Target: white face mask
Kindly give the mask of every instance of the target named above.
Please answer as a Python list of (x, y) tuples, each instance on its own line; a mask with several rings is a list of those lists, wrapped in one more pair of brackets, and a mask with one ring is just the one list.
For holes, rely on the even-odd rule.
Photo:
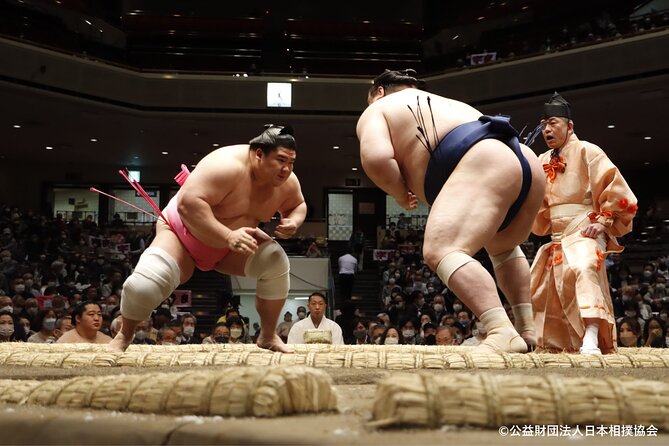
[(136, 338), (140, 342), (145, 340), (147, 335), (147, 332), (143, 330), (139, 330), (135, 332), (135, 340)]
[(14, 332), (14, 327), (11, 325), (6, 324), (1, 326), (0, 327), (0, 336), (4, 338), (9, 338)]
[(415, 335), (415, 331), (412, 329), (406, 329), (402, 331), (403, 336), (406, 338), (413, 338)]
[(399, 343), (399, 339), (397, 338), (386, 338), (384, 342), (384, 345), (396, 345)]
[(234, 328), (230, 329), (230, 337), (237, 339), (238, 338), (242, 335), (242, 329), (240, 328)]
[(18, 293), (23, 293), (25, 290), (25, 286), (24, 284), (20, 284), (15, 286), (15, 292)]
[(434, 304), (434, 308), (435, 312), (439, 313), (443, 311), (444, 310), (444, 306), (442, 304), (438, 303), (436, 304)]
[(637, 343), (637, 338), (634, 334), (630, 333), (628, 334), (622, 335), (621, 333), (620, 338), (620, 340), (623, 345), (627, 347), (635, 346)]
[(195, 328), (191, 326), (186, 326), (188, 327), (183, 327), (183, 334), (187, 336), (188, 337), (192, 336), (194, 334)]
[(48, 318), (43, 320), (43, 328), (48, 331), (52, 330), (55, 328), (55, 324), (56, 320), (55, 318)]
[(298, 312), (300, 313), (297, 313), (299, 319), (301, 320), (305, 318), (306, 317), (306, 313), (302, 312)]
[(0, 308), (0, 311), (5, 311), (11, 313), (13, 313), (13, 307), (11, 306), (7, 306)]
[(453, 307), (454, 312), (456, 312), (456, 313), (460, 311), (461, 309), (462, 311), (462, 305), (460, 304), (454, 304)]

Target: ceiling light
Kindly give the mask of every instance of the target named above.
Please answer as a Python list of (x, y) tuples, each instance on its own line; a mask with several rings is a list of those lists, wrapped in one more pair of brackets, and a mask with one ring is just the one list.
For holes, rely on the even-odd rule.
[(247, 76), (248, 78), (248, 74), (247, 73), (243, 73), (243, 75), (242, 76), (246, 78)]
[(46, 148), (45, 146), (46, 150), (53, 150), (53, 147), (51, 146), (46, 146)]
[(644, 165), (648, 165), (652, 164), (648, 161), (644, 162)]
[(190, 167), (194, 169), (196, 166), (196, 164), (191, 164), (191, 166)]
[(220, 145), (217, 143), (213, 143), (212, 145), (213, 147), (217, 147)]
[(455, 35), (452, 39), (453, 41), (459, 38), (459, 35)]
[(352, 167), (351, 171), (352, 169), (352, 171), (356, 171), (359, 169), (356, 167)]
[(336, 150), (340, 149), (340, 146), (335, 145), (334, 147), (333, 145), (333, 149)]
[(481, 16), (476, 19), (479, 20), (479, 21), (485, 19), (485, 16)]
[(97, 142), (99, 141), (95, 138), (91, 138), (90, 141), (93, 142)]
[(92, 24), (89, 20), (85, 19), (84, 20), (88, 25), (92, 25)]
[(135, 156), (132, 158), (136, 159), (139, 159), (139, 156)]
[(164, 155), (168, 155), (168, 152), (166, 151), (162, 151), (161, 154)]
[(610, 129), (616, 128), (615, 127), (615, 125), (611, 124), (606, 127)]
[(21, 125), (16, 124), (12, 126), (14, 127), (12, 128), (19, 129), (21, 128)]
[(650, 140), (653, 138), (650, 136), (646, 136), (645, 135), (644, 140)]

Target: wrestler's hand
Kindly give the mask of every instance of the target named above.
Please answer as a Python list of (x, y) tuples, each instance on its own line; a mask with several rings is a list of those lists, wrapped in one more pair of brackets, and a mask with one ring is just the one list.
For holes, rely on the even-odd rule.
[(278, 238), (285, 239), (291, 238), (297, 231), (297, 226), (295, 222), (288, 218), (282, 218), (277, 226), (276, 225), (275, 234)]
[(396, 199), (397, 203), (403, 208), (407, 210), (412, 210), (417, 208), (418, 201), (416, 196), (409, 190), (406, 195), (400, 199)]
[(248, 227), (243, 227), (235, 230), (231, 231), (228, 237), (228, 244), (231, 251), (246, 254), (253, 254), (259, 246), (254, 236), (256, 233), (256, 228)]
[(603, 225), (599, 223), (592, 223), (584, 228), (581, 232), (584, 236), (595, 239), (601, 234), (605, 231), (606, 227)]

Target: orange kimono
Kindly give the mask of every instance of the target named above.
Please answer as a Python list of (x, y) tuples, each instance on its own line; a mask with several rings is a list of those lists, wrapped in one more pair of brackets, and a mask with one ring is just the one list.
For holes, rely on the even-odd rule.
[[(531, 295), (539, 347), (549, 351), (579, 351), (585, 333), (584, 318), (599, 319), (599, 346), (603, 353), (615, 352), (617, 348), (615, 321), (604, 260), (608, 253), (622, 251), (615, 238), (631, 231), (633, 218), (637, 209), (637, 200), (618, 169), (598, 146), (580, 140), (573, 133), (560, 152), (560, 160), (550, 160), (551, 150), (540, 156), (547, 177), (545, 197), (531, 231), (538, 235), (551, 235), (552, 241), (539, 249), (531, 268)], [(594, 222), (602, 223), (607, 229), (597, 240), (580, 234), (583, 228)]]

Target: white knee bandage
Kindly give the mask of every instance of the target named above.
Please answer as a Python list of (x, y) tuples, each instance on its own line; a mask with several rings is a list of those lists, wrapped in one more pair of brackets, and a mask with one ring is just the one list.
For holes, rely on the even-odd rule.
[(151, 247), (144, 251), (133, 273), (125, 282), (123, 286), (121, 302), (121, 314), (128, 319), (141, 321), (146, 320), (154, 309), (176, 289), (180, 282), (180, 270), (174, 258), (161, 248)]
[(258, 297), (269, 300), (274, 300), (285, 299), (290, 288), (290, 266), (288, 258), (284, 251), (277, 242), (272, 241), (262, 243), (253, 255), (248, 258), (245, 265), (244, 272), (247, 277), (253, 277), (257, 279), (256, 294)]
[(516, 246), (514, 249), (500, 253), (496, 255), (489, 255), (491, 261), (495, 270), (504, 263), (512, 259), (517, 258), (527, 258), (519, 246)]
[(438, 276), (446, 286), (449, 286), (449, 280), (453, 273), (464, 265), (470, 262), (475, 262), (477, 261), (467, 254), (461, 251), (453, 251), (445, 256), (440, 262), (436, 270)]

